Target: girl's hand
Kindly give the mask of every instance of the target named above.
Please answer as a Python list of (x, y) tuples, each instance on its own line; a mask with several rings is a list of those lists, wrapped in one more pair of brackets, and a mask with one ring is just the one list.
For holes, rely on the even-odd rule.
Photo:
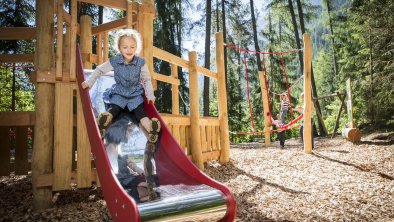
[(151, 104), (149, 103), (154, 104), (155, 100), (155, 98), (152, 99), (148, 101), (149, 104)]
[(88, 84), (86, 82), (82, 82), (81, 85), (83, 89), (89, 88)]

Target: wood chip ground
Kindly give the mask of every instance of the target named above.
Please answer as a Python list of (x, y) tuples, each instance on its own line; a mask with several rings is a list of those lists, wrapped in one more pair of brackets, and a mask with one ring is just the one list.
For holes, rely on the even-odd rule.
[[(205, 172), (213, 178), (227, 185), (234, 193), (237, 203), (238, 212), (236, 221), (351, 221), (394, 221), (394, 140), (390, 133), (387, 137), (370, 136), (362, 139), (361, 143), (353, 144), (340, 137), (332, 138), (319, 138), (315, 140), (316, 147), (311, 155), (305, 154), (302, 149), (302, 145), (299, 140), (293, 139), (286, 141), (285, 149), (281, 149), (276, 142), (272, 147), (265, 148), (262, 143), (231, 144), (231, 159), (229, 163), (221, 165), (216, 161), (212, 161), (207, 164)], [(112, 221), (99, 188), (65, 191), (54, 193), (54, 208), (35, 213), (32, 209), (32, 193), (31, 176), (12, 176), (0, 177), (0, 221)]]

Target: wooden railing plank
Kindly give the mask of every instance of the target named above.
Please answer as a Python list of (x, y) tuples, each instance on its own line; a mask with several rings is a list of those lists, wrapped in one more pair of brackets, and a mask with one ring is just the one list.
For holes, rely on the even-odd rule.
[(17, 127), (16, 128), (16, 139), (15, 160), (15, 175), (27, 175), (28, 173), (28, 138), (27, 131), (28, 127), (24, 126), (19, 126)]
[(16, 111), (14, 112), (0, 112), (0, 126), (31, 126), (35, 125), (35, 112), (33, 111)]

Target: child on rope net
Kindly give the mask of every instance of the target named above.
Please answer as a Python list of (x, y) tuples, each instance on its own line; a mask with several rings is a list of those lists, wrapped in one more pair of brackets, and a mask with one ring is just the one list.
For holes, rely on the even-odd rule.
[(280, 114), (277, 114), (276, 118), (277, 119), (272, 122), (276, 125), (277, 129), (278, 141), (279, 139), (281, 148), (284, 148), (285, 142), (285, 129), (281, 129), (281, 125), (282, 126), (284, 125), (284, 121), (283, 123), (282, 118)]
[(99, 115), (97, 121), (100, 132), (104, 138), (106, 130), (113, 120), (121, 111), (126, 110), (137, 118), (143, 131), (148, 136), (148, 140), (145, 151), (144, 164), (145, 175), (148, 185), (151, 200), (156, 199), (158, 195), (152, 190), (155, 185), (153, 177), (153, 169), (152, 160), (155, 149), (155, 144), (158, 139), (158, 134), (161, 128), (159, 120), (155, 118), (149, 119), (145, 112), (143, 103), (144, 99), (143, 97), (146, 96), (149, 103), (154, 103), (155, 99), (149, 71), (144, 59), (137, 56), (141, 50), (142, 42), (139, 34), (136, 30), (130, 29), (124, 29), (118, 32), (115, 42), (119, 54), (108, 61), (98, 66), (94, 71), (89, 79), (81, 84), (83, 89), (88, 88), (92, 88), (97, 78), (110, 71), (114, 71), (115, 84), (107, 91), (103, 95), (105, 100), (110, 104), (108, 110)]
[(283, 124), (284, 124), (286, 120), (286, 116), (289, 108), (289, 101), (288, 96), (284, 93), (280, 95), (280, 115), (282, 123)]

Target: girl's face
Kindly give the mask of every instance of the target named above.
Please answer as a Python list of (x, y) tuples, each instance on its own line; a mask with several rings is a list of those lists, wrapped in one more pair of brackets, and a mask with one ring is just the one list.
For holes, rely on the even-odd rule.
[(127, 36), (125, 36), (120, 39), (119, 48), (120, 52), (122, 55), (126, 63), (130, 63), (133, 60), (135, 53), (137, 49), (137, 44), (135, 40), (131, 37)]

